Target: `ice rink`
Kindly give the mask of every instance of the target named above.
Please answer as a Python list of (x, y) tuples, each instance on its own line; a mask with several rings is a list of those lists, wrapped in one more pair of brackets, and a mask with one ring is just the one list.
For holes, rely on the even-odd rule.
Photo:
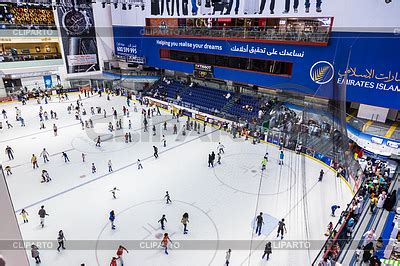
[[(330, 216), (330, 206), (336, 204), (344, 207), (351, 201), (352, 193), (343, 180), (336, 178), (332, 171), (312, 159), (285, 150), (284, 166), (278, 166), (278, 148), (272, 145), (262, 144), (254, 145), (243, 139), (232, 139), (230, 135), (208, 126), (199, 133), (191, 131), (185, 136), (172, 134), (173, 124), (177, 123), (179, 132), (187, 118), (181, 117), (178, 124), (167, 111), (150, 119), (149, 132), (143, 132), (141, 108), (137, 102), (138, 112), (133, 112), (133, 102), (130, 108), (130, 117), (123, 116), (122, 106), (126, 104), (126, 98), (114, 96), (109, 102), (105, 97), (94, 96), (82, 100), (87, 113), (81, 120), (93, 119), (94, 128), (82, 129), (73, 112), (68, 115), (67, 106), (77, 100), (78, 94), (70, 94), (70, 100), (62, 103), (55, 98), (48, 104), (38, 104), (33, 99), (24, 106), (20, 103), (2, 104), (0, 109), (5, 109), (13, 128), (7, 129), (2, 115), (3, 128), (0, 132), (0, 148), (4, 150), (8, 144), (14, 151), (15, 160), (9, 161), (4, 151), (0, 157), (4, 166), (11, 166), (13, 175), (6, 177), (24, 240), (31, 241), (57, 241), (58, 230), (63, 230), (66, 238), (65, 245), (67, 249), (57, 253), (56, 247), (39, 249), (43, 266), (101, 265), (108, 266), (119, 244), (126, 246), (130, 252), (124, 255), (124, 265), (224, 265), (226, 249), (232, 248), (231, 265), (310, 265), (326, 239), (324, 235), (329, 221), (336, 223), (338, 219)], [(313, 242), (311, 248), (295, 249), (274, 247), (269, 261), (261, 259), (265, 243), (269, 241), (277, 241), (276, 235), (278, 220), (285, 219), (287, 230), (284, 240), (305, 240)], [(159, 243), (163, 232), (158, 221), (164, 213), (167, 219), (166, 230), (174, 243), (167, 256), (161, 248), (152, 248), (152, 243)], [(222, 156), (221, 164), (209, 169), (207, 164), (208, 154), (216, 150), (219, 141), (225, 146), (225, 152)], [(39, 105), (48, 113), (52, 110), (57, 112), (58, 120), (45, 121), (46, 129), (39, 129)], [(123, 123), (123, 129), (110, 133), (107, 128), (110, 121), (114, 124), (111, 107), (115, 107)], [(264, 224), (261, 236), (254, 235), (254, 221), (259, 212), (264, 212)], [(46, 219), (44, 228), (40, 227), (37, 213), (42, 204), (50, 215)], [(188, 235), (183, 234), (181, 218), (186, 211), (189, 215)], [(90, 106), (106, 108), (107, 116), (90, 114)], [(22, 128), (15, 118), (15, 106), (21, 110), (26, 126)], [(112, 231), (108, 218), (111, 209), (116, 213), (116, 229)], [(261, 161), (265, 152), (270, 153), (266, 172), (261, 172)], [(46, 169), (53, 181), (41, 184), (41, 169)], [(50, 162), (44, 164), (39, 155), (44, 147), (50, 154)], [(29, 214), (29, 223), (24, 224), (19, 213), (23, 207)], [(39, 169), (33, 169), (30, 161), (33, 153), (38, 157)], [(125, 143), (123, 135), (130, 130), (133, 142)], [(167, 205), (163, 198), (166, 191), (170, 192), (172, 203)], [(153, 144), (159, 148), (159, 159), (153, 157)], [(100, 135), (103, 141), (100, 147), (95, 147), (95, 138)], [(326, 173), (322, 182), (316, 182), (322, 168)], [(64, 150), (71, 161), (65, 164), (61, 155)], [(117, 199), (113, 199), (110, 189), (118, 187)], [(112, 161), (114, 171), (109, 174), (107, 165), (108, 160)], [(140, 158), (145, 169), (138, 170), (136, 162)], [(58, 126), (58, 136), (54, 136), (52, 128), (53, 123)], [(163, 147), (160, 134), (165, 134), (167, 146)], [(152, 137), (152, 124), (156, 125), (157, 135)], [(96, 165), (97, 173), (91, 174), (91, 163)], [(162, 130), (163, 121), (167, 121), (167, 131)], [(132, 129), (128, 130), (128, 119), (132, 120)], [(87, 154), (85, 163), (81, 158), (82, 153)], [(35, 264), (27, 249), (31, 265)]]

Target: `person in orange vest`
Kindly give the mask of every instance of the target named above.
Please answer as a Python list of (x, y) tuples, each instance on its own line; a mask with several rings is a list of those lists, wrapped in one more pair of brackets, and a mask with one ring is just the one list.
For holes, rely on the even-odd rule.
[(164, 234), (163, 238), (161, 242), (161, 246), (164, 247), (165, 254), (168, 255), (168, 242), (169, 242), (173, 243), (172, 242), (169, 237), (168, 234), (169, 233), (164, 233)]
[(123, 266), (124, 264), (123, 258), (122, 256), (124, 251), (126, 251), (128, 254), (129, 252), (126, 248), (121, 245), (120, 245), (117, 250), (117, 253), (116, 253), (118, 257), (118, 258), (120, 261), (120, 265)]

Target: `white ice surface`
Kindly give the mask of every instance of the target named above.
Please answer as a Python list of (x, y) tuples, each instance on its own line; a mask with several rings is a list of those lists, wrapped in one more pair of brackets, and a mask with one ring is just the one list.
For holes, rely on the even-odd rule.
[[(285, 151), (285, 166), (277, 165), (278, 148), (265, 144), (253, 145), (248, 141), (234, 139), (210, 126), (199, 135), (193, 132), (187, 137), (172, 135), (172, 126), (175, 122), (168, 113), (152, 119), (151, 123), (159, 123), (156, 137), (143, 133), (140, 112), (136, 113), (130, 107), (130, 118), (122, 117), (122, 106), (127, 103), (123, 97), (114, 97), (108, 102), (105, 97), (92, 97), (83, 101), (88, 114), (83, 120), (90, 118), (90, 106), (102, 106), (111, 116), (111, 107), (115, 107), (124, 122), (124, 129), (110, 134), (107, 130), (108, 123), (112, 118), (93, 117), (95, 129), (83, 130), (73, 114), (67, 114), (67, 105), (77, 99), (77, 95), (70, 95), (71, 102), (63, 103), (53, 102), (42, 106), (49, 114), (51, 109), (57, 112), (59, 119), (46, 121), (46, 130), (39, 130), (39, 105), (31, 100), (25, 107), (18, 103), (0, 105), (0, 109), (6, 109), (14, 129), (3, 128), (0, 132), (0, 150), (10, 145), (15, 152), (15, 160), (9, 161), (4, 152), (0, 153), (3, 166), (11, 165), (13, 173), (7, 180), (16, 211), (25, 208), (29, 214), (29, 223), (25, 224), (17, 213), (24, 240), (56, 240), (59, 229), (64, 231), (67, 249), (59, 253), (55, 250), (41, 249), (42, 266), (99, 265), (108, 265), (119, 243), (124, 244), (126, 240), (160, 240), (161, 231), (157, 222), (164, 213), (167, 218), (166, 231), (177, 244), (181, 240), (211, 240), (209, 250), (181, 250), (172, 248), (167, 257), (161, 249), (133, 250), (123, 256), (126, 265), (223, 265), (226, 251), (232, 240), (232, 246), (237, 244), (236, 240), (263, 240), (262, 245), (255, 242), (242, 250), (232, 250), (231, 265), (310, 265), (319, 250), (274, 250), (269, 261), (261, 260), (264, 243), (268, 240), (276, 240), (276, 221), (285, 218), (288, 231), (285, 240), (319, 240), (322, 245), (327, 224), (337, 220), (330, 216), (330, 206), (335, 203), (344, 206), (350, 201), (352, 195), (348, 187), (329, 170), (313, 160)], [(219, 140), (225, 145), (225, 153), (222, 157), (222, 164), (212, 168), (207, 167), (208, 154), (217, 147)], [(253, 222), (256, 214), (263, 211), (266, 218), (263, 234), (259, 237), (253, 234)], [(39, 157), (39, 169), (32, 169), (30, 159), (33, 153), (38, 157), (44, 146), (51, 155), (50, 162), (45, 165)], [(261, 178), (260, 163), (266, 151), (270, 154), (267, 170), (262, 179), (259, 199), (257, 195)], [(49, 214), (44, 229), (40, 228), (37, 213), (42, 204)], [(161, 122), (168, 120), (167, 147), (162, 147), (160, 136)], [(135, 142), (126, 144), (121, 136), (128, 131), (128, 118), (133, 122), (132, 135)], [(189, 233), (184, 236), (180, 222), (183, 212), (189, 212)], [(15, 106), (21, 109), (27, 126), (23, 129), (15, 119)], [(108, 213), (113, 209), (116, 213), (116, 230), (112, 231), (108, 222)], [(46, 169), (53, 180), (49, 183), (40, 183), (41, 169)], [(96, 148), (94, 140), (100, 134), (105, 140), (100, 148)], [(172, 204), (166, 205), (163, 199), (166, 189), (170, 192)], [(159, 146), (160, 159), (152, 157), (153, 145)], [(71, 162), (66, 164), (61, 157), (61, 151), (67, 151)], [(326, 173), (323, 182), (318, 184), (317, 179), (322, 168)], [(114, 173), (108, 174), (107, 163), (110, 158), (113, 163)], [(52, 127), (53, 122), (59, 127), (58, 137), (53, 136)], [(117, 199), (112, 199), (110, 191), (114, 187), (118, 187)], [(137, 171), (136, 161), (140, 157), (144, 170)], [(86, 250), (80, 250), (73, 240), (88, 240), (80, 242)], [(91, 174), (91, 162), (96, 164), (97, 174)], [(86, 164), (81, 161), (81, 152), (87, 153)], [(181, 128), (185, 119), (181, 119), (178, 128)], [(102, 240), (114, 240), (111, 244)]]

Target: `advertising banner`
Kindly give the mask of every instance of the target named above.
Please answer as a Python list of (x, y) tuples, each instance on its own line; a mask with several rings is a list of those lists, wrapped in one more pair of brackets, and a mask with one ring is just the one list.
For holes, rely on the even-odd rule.
[[(333, 98), (333, 82), (343, 83), (347, 74), (347, 100), (356, 102), (400, 110), (400, 71), (391, 51), (395, 51), (400, 44), (400, 38), (393, 38), (391, 34), (377, 33), (332, 33), (327, 47), (320, 47), (284, 44), (243, 42), (235, 40), (221, 40), (160, 37), (147, 37), (140, 34), (141, 30), (136, 27), (124, 27), (114, 26), (114, 38), (116, 49), (116, 54), (126, 55), (130, 48), (134, 46), (134, 55), (146, 58), (146, 64), (150, 66), (189, 73), (193, 73), (196, 69), (192, 62), (179, 62), (171, 60), (163, 60), (160, 55), (162, 49), (167, 49), (208, 54), (289, 62), (293, 64), (291, 76), (270, 75), (251, 71), (245, 71), (214, 66), (212, 72), (214, 78), (284, 90), (327, 98)], [(120, 53), (119, 49), (125, 51)], [(342, 53), (337, 53), (338, 49)]]
[(47, 90), (48, 89), (52, 88), (53, 84), (52, 83), (52, 76), (48, 75), (44, 76), (43, 75), (44, 85)]
[[(255, 17), (260, 19), (295, 18), (299, 18), (334, 17), (335, 23), (332, 27), (342, 31), (371, 31), (380, 32), (378, 31), (393, 32), (393, 28), (398, 28), (398, 10), (400, 10), (400, 1), (392, 0), (337, 0), (333, 1), (321, 0), (141, 0), (143, 9), (137, 9), (134, 16), (129, 15), (130, 10), (114, 9), (112, 11), (113, 25), (141, 25), (145, 18), (174, 18), (178, 19), (183, 18), (212, 18), (217, 20), (221, 23), (229, 23), (231, 18), (238, 18)], [(354, 16), (354, 10), (357, 10), (360, 15)], [(139, 18), (140, 22), (135, 18)]]
[(66, 65), (68, 73), (75, 73), (95, 71), (99, 71), (100, 67), (98, 61), (98, 52), (92, 5), (86, 2), (77, 4), (78, 1), (62, 0), (61, 6), (57, 7), (58, 15)]

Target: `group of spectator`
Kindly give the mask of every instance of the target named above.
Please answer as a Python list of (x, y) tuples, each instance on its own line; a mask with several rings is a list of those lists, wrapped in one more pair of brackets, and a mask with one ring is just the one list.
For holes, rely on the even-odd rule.
[[(327, 251), (329, 245), (329, 251), (319, 265), (329, 265), (328, 261), (337, 259), (345, 242), (341, 242), (341, 240), (351, 239), (355, 227), (364, 209), (367, 207), (372, 216), (381, 211), (392, 211), (397, 201), (397, 193), (396, 189), (389, 193), (389, 189), (393, 176), (393, 174), (387, 162), (370, 158), (367, 158), (366, 163), (362, 171), (362, 176), (358, 177), (364, 181), (361, 186), (358, 192), (349, 206), (342, 214), (339, 223), (342, 224), (339, 241), (332, 241), (338, 232), (334, 230), (331, 236), (331, 242), (326, 248)], [(362, 244), (357, 249), (355, 254), (357, 262), (368, 263), (371, 265), (379, 265), (379, 260), (376, 255), (376, 251), (382, 248), (383, 242), (382, 238), (377, 236), (375, 230), (371, 228), (363, 234)], [(364, 160), (362, 157), (358, 160)]]

